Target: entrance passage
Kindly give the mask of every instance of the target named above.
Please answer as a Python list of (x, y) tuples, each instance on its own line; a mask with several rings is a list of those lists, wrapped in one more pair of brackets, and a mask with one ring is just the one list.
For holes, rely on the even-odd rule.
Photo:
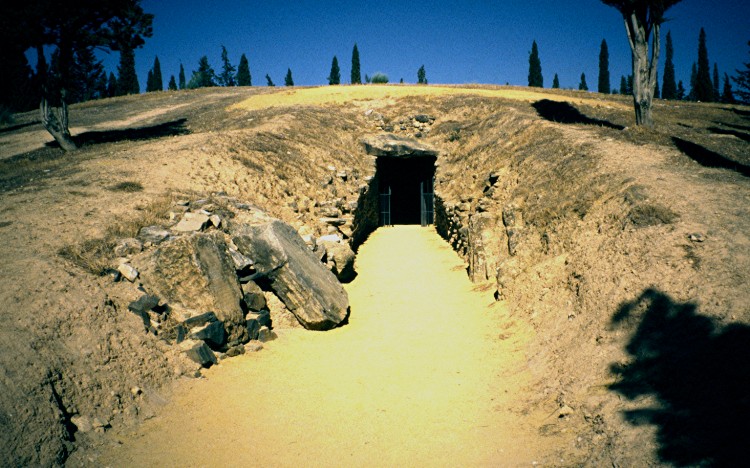
[[(434, 230), (407, 225), (375, 231), (361, 247), (357, 259), (359, 276), (346, 286), (352, 310), (349, 325), (326, 332), (314, 332), (298, 329), (277, 329), (279, 339), (265, 344), (263, 351), (228, 359), (204, 372), (205, 379), (183, 380), (167, 406), (157, 408), (158, 416), (133, 429), (113, 424), (113, 441), (103, 447), (97, 466), (269, 466), (278, 467), (323, 466), (359, 467), (378, 466), (485, 466), (580, 465), (567, 455), (563, 463), (558, 452), (573, 450), (570, 436), (577, 433), (569, 420), (561, 430), (539, 432), (555, 422), (550, 416), (559, 406), (554, 399), (532, 410), (530, 402), (540, 400), (526, 357), (533, 330), (514, 317), (486, 291), (480, 293), (467, 277), (463, 261)], [(140, 398), (154, 398), (148, 390)]]
[(378, 157), (377, 162), (377, 171), (379, 179), (379, 225), (384, 226), (398, 224), (419, 224), (423, 226), (434, 224), (434, 203), (433, 186), (436, 157), (414, 157), (408, 158), (386, 157)]

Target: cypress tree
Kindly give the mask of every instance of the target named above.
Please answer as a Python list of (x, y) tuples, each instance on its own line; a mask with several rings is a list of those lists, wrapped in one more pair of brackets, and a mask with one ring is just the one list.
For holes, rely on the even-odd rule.
[(371, 77), (367, 74), (365, 74), (365, 83), (370, 84), (371, 82)]
[(540, 58), (539, 57), (537, 44), (534, 39), (532, 44), (532, 48), (529, 57), (528, 87), (543, 87), (543, 78)]
[(621, 76), (620, 87), (620, 93), (621, 95), (625, 95), (628, 94), (627, 91), (627, 84), (625, 76)]
[(162, 74), (159, 60), (157, 55), (155, 57), (153, 68), (153, 87), (152, 91), (163, 91), (164, 88), (163, 83)]
[(426, 77), (426, 73), (424, 65), (422, 65), (418, 70), (418, 84), (428, 84)]
[(140, 87), (135, 69), (135, 58), (134, 49), (131, 47), (122, 47), (120, 51), (120, 59), (118, 68), (117, 91), (117, 95), (138, 94), (140, 93)]
[(556, 72), (553, 79), (552, 88), (555, 89), (559, 89), (560, 87), (558, 75)]
[(327, 79), (328, 79), (329, 85), (339, 85), (341, 77), (340, 76), (340, 71), (338, 61), (336, 56), (334, 56), (332, 61), (331, 70), (329, 75)]
[(654, 98), (656, 99), (660, 99), (661, 97), (661, 93), (659, 85), (658, 74), (657, 72), (657, 74), (655, 82)]
[[(106, 75), (101, 61), (97, 61), (92, 47), (77, 47), (74, 52), (74, 58), (70, 68), (70, 81), (68, 91), (67, 100), (69, 103), (78, 102), (83, 102), (104, 96), (100, 91), (102, 81), (106, 82)], [(106, 90), (106, 83), (104, 87)]]
[(671, 32), (668, 32), (666, 36), (666, 55), (663, 80), (662, 93), (662, 99), (674, 99), (677, 97), (674, 66), (673, 62), (674, 50), (671, 36)]
[(688, 100), (695, 101), (697, 92), (697, 66), (694, 62), (691, 69), (690, 84), (690, 91), (688, 95)]
[(168, 84), (168, 90), (172, 91), (176, 91), (178, 89), (176, 81), (174, 75), (171, 75), (170, 80)]
[(185, 75), (184, 68), (182, 64), (180, 64), (179, 77), (179, 89), (181, 89), (181, 90), (186, 88), (186, 80)]
[(117, 80), (114, 74), (115, 73), (110, 72), (107, 87), (107, 97), (113, 97), (116, 95), (117, 89)]
[(721, 98), (721, 102), (731, 104), (735, 103), (735, 100), (732, 91), (731, 85), (729, 81), (729, 77), (726, 72), (724, 75), (724, 83), (723, 92)]
[(582, 73), (580, 79), (579, 87), (578, 88), (579, 90), (588, 91), (588, 87), (586, 81), (585, 73)]
[(271, 87), (275, 87), (275, 85), (270, 76), (268, 75), (270, 74), (266, 74), (265, 77), (267, 81), (267, 86)]
[(154, 91), (154, 87), (153, 70), (149, 69), (147, 76), (146, 87), (146, 92), (150, 92)]
[(361, 84), (360, 59), (358, 48), (356, 42), (353, 47), (352, 56), (351, 79), (351, 84)]
[(599, 60), (598, 92), (608, 94), (610, 93), (610, 84), (609, 61), (609, 55), (606, 40), (602, 40), (600, 51)]
[(706, 41), (706, 35), (704, 29), (701, 28), (699, 36), (698, 61), (697, 69), (696, 86), (695, 99), (704, 102), (712, 102), (714, 97), (714, 89), (711, 79), (709, 62)]
[(235, 86), (235, 68), (230, 62), (228, 58), (228, 54), (226, 49), (224, 45), (221, 46), (222, 50), (221, 56), (222, 64), (222, 71), (218, 78), (219, 84), (226, 87), (231, 87)]
[(685, 95), (686, 91), (683, 85), (683, 81), (682, 83), (681, 79), (678, 83), (676, 93), (676, 99), (681, 101), (685, 99)]
[(285, 78), (285, 86), (294, 86), (293, 78), (292, 76), (292, 72), (290, 68), (289, 67), (286, 75)]
[(721, 97), (720, 90), (720, 81), (718, 67), (716, 63), (714, 63), (713, 72), (713, 82), (714, 98), (714, 102), (719, 102)]
[(633, 93), (633, 76), (634, 75), (630, 74), (627, 79), (627, 84), (626, 93), (630, 95), (634, 94)]
[(238, 86), (252, 86), (252, 81), (251, 74), (249, 68), (248, 60), (245, 54), (243, 53), (240, 60), (237, 72), (236, 81)]

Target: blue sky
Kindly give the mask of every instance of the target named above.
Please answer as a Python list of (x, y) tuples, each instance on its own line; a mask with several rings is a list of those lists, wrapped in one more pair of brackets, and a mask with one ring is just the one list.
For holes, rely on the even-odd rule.
[[(231, 62), (236, 66), (242, 53), (248, 56), (254, 85), (264, 85), (267, 72), (279, 86), (290, 67), (297, 85), (325, 85), (334, 54), (338, 56), (344, 82), (349, 82), (352, 47), (356, 41), (361, 57), (362, 75), (383, 72), (395, 83), (402, 77), (406, 82), (415, 82), (418, 68), (424, 63), (429, 83), (482, 83), (527, 85), (528, 57), (533, 39), (538, 42), (545, 87), (550, 87), (554, 74), (558, 73), (562, 87), (577, 87), (581, 73), (585, 72), (590, 89), (597, 86), (599, 48), (603, 38), (609, 45), (612, 86), (619, 86), (619, 76), (631, 73), (630, 51), (621, 16), (616, 10), (596, 0), (576, 1), (458, 1), (402, 2), (386, 0), (374, 1), (287, 1), (143, 0), (144, 10), (155, 15), (154, 34), (136, 54), (137, 71), (142, 89), (155, 56), (159, 56), (165, 87), (171, 74), (178, 75), (180, 62), (184, 65), (188, 81), (200, 57), (206, 54), (217, 73), (221, 67), (221, 45), (226, 46)], [(668, 11), (669, 22), (663, 25), (660, 71), (664, 63), (663, 44), (667, 30), (671, 30), (675, 46), (675, 64), (677, 79), (688, 85), (691, 65), (697, 58), (698, 37), (701, 26), (706, 29), (710, 63), (718, 63), (720, 72), (732, 74), (750, 59), (750, 0), (685, 0)], [(118, 53), (102, 56), (107, 70), (116, 72)]]

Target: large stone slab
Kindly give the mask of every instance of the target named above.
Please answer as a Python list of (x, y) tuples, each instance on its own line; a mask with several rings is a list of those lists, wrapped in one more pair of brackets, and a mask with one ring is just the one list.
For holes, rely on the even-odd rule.
[(141, 272), (141, 280), (147, 291), (158, 296), (170, 304), (176, 304), (197, 313), (202, 313), (212, 311), (223, 324), (227, 333), (227, 346), (247, 342), (247, 334), (243, 310), (240, 304), (242, 293), (236, 274), (235, 267), (222, 233), (214, 231), (183, 236), (164, 242), (148, 256), (139, 260), (138, 266)]
[(242, 254), (253, 260), (256, 271), (266, 278), (274, 292), (305, 328), (316, 330), (326, 330), (341, 324), (347, 317), (349, 308), (348, 295), (334, 275), (314, 255), (293, 227), (277, 220), (253, 226), (241, 226), (233, 235), (232, 240)]
[(438, 153), (436, 149), (413, 138), (399, 136), (388, 133), (369, 137), (363, 139), (362, 142), (368, 154), (379, 157), (399, 157), (403, 158), (414, 157), (437, 157)]

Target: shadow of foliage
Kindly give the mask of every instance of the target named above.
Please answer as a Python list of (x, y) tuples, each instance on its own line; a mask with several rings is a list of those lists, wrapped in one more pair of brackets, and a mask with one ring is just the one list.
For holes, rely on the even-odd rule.
[(724, 122), (716, 121), (714, 121), (714, 123), (728, 127), (730, 127), (741, 131), (750, 132), (750, 126), (733, 124)]
[(617, 125), (605, 120), (593, 119), (583, 114), (568, 102), (561, 102), (544, 99), (533, 103), (532, 106), (543, 119), (554, 122), (568, 124), (582, 124), (602, 126), (618, 130), (624, 130), (623, 126)]
[(31, 122), (13, 125), (8, 127), (0, 128), (0, 134), (11, 132), (17, 130), (31, 126), (33, 126), (41, 123), (38, 121), (35, 121)]
[[(113, 130), (84, 132), (73, 137), (74, 141), (79, 147), (94, 144), (109, 143), (121, 141), (133, 141), (155, 139), (170, 136), (184, 135), (190, 133), (189, 129), (185, 126), (187, 119), (184, 118), (151, 126)], [(57, 142), (49, 142), (47, 146), (58, 147)]]
[(704, 167), (715, 168), (721, 168), (730, 169), (735, 171), (746, 177), (750, 177), (750, 167), (739, 162), (735, 161), (695, 143), (676, 137), (671, 138), (678, 150)]
[(626, 348), (633, 360), (627, 365), (613, 364), (610, 370), (621, 378), (609, 388), (631, 400), (650, 395), (656, 398), (658, 406), (625, 411), (625, 418), (635, 425), (652, 424), (658, 427), (659, 456), (663, 462), (678, 465), (741, 466), (746, 464), (750, 418), (750, 327), (735, 323), (720, 328), (711, 318), (698, 313), (696, 304), (675, 302), (666, 294), (655, 289), (647, 289), (635, 300), (621, 305), (612, 319), (613, 326), (638, 325)]
[(745, 141), (750, 141), (750, 134), (742, 132), (735, 130), (724, 129), (717, 127), (709, 127), (707, 130), (711, 131), (712, 133), (726, 135), (732, 135)]
[(750, 111), (740, 109), (736, 108), (731, 108), (731, 109), (734, 113), (746, 118), (750, 118)]

